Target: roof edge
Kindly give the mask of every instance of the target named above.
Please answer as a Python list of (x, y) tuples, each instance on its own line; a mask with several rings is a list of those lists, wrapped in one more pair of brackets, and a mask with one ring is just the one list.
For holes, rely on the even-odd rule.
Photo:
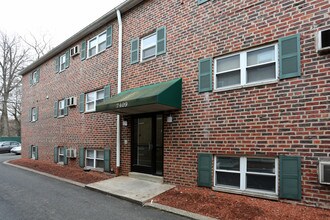
[(51, 50), (43, 56), (26, 67), (18, 74), (20, 75), (24, 75), (32, 71), (39, 66), (62, 51), (66, 49), (74, 43), (79, 40), (83, 38), (89, 34), (93, 32), (107, 23), (113, 20), (117, 17), (116, 12), (118, 10), (120, 10), (122, 14), (123, 13), (129, 10), (143, 1), (144, 0), (127, 0), (122, 3), (105, 14), (72, 36)]

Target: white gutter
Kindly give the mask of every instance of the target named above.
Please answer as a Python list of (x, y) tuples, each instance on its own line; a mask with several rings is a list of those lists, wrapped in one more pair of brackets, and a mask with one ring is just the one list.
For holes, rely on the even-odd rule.
[[(121, 91), (121, 87), (122, 65), (122, 25), (121, 14), (119, 10), (117, 10), (118, 28), (119, 29), (118, 34), (118, 81), (117, 85), (118, 85), (117, 91), (118, 95)], [(120, 166), (120, 138), (121, 140), (120, 131), (120, 115), (117, 115), (117, 126), (116, 145), (116, 167), (119, 168)]]

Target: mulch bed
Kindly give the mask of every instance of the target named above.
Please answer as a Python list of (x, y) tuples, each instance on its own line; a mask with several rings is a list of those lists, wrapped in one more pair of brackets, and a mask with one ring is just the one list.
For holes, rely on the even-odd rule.
[[(330, 219), (330, 210), (323, 209), (290, 204), (245, 196), (236, 195), (227, 193), (216, 192), (206, 188), (194, 187), (176, 187), (154, 198), (152, 201), (165, 205), (192, 212), (211, 217), (224, 220), (242, 219), (247, 220), (276, 219), (305, 220), (309, 219), (316, 220), (321, 220)], [(82, 183), (87, 184), (108, 179), (112, 177), (110, 174), (92, 171), (86, 172), (79, 168), (63, 166), (49, 162), (41, 161), (37, 161), (29, 159), (18, 159), (10, 161), (10, 163), (26, 167), (43, 172)]]
[(82, 169), (78, 168), (70, 167), (44, 161), (40, 161), (22, 158), (22, 159), (13, 160), (9, 162), (13, 164), (22, 166), (50, 174), (60, 177), (68, 179), (79, 182), (84, 184), (88, 184), (108, 179), (112, 177), (111, 175), (106, 173), (94, 171), (91, 171), (87, 172)]
[(241, 219), (247, 220), (248, 219), (278, 219), (303, 220), (307, 219), (320, 220), (330, 219), (330, 210), (323, 209), (290, 204), (256, 198), (212, 191), (211, 189), (192, 187), (177, 187), (164, 193), (153, 199), (153, 201), (162, 204), (192, 212), (211, 217), (224, 220)]

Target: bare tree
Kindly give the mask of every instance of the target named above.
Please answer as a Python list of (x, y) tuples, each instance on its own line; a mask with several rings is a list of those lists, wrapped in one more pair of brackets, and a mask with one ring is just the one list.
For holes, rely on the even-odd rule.
[(47, 52), (51, 50), (51, 41), (48, 34), (46, 33), (42, 33), (41, 32), (40, 37), (36, 37), (34, 34), (30, 33), (31, 34), (27, 37), (21, 37), (21, 38), (26, 45), (32, 50), (32, 54), (29, 56), (34, 60), (36, 60), (43, 56)]
[(12, 124), (12, 126), (10, 130), (13, 131), (13, 136), (20, 136), (21, 132), (21, 104), (22, 92), (22, 88), (20, 84), (19, 86), (14, 89), (9, 99), (8, 106), (8, 111), (10, 114), (12, 119), (12, 123), (8, 123), (11, 124)]
[(8, 104), (9, 104), (11, 92), (21, 84), (21, 78), (18, 74), (25, 66), (29, 60), (29, 49), (23, 48), (17, 36), (10, 37), (4, 33), (0, 31), (0, 92), (2, 99), (0, 104), (1, 106), (0, 129), (0, 134), (3, 136), (9, 136), (9, 134)]

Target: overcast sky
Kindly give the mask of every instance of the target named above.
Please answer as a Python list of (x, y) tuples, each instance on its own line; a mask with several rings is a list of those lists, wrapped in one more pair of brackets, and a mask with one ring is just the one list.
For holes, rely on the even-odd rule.
[(9, 35), (16, 34), (27, 37), (31, 33), (37, 37), (46, 34), (51, 40), (51, 45), (54, 47), (61, 43), (100, 17), (105, 14), (125, 0), (97, 0), (93, 1), (71, 0), (57, 0), (53, 1), (41, 0), (1, 0), (0, 27), (0, 31), (7, 33)]

